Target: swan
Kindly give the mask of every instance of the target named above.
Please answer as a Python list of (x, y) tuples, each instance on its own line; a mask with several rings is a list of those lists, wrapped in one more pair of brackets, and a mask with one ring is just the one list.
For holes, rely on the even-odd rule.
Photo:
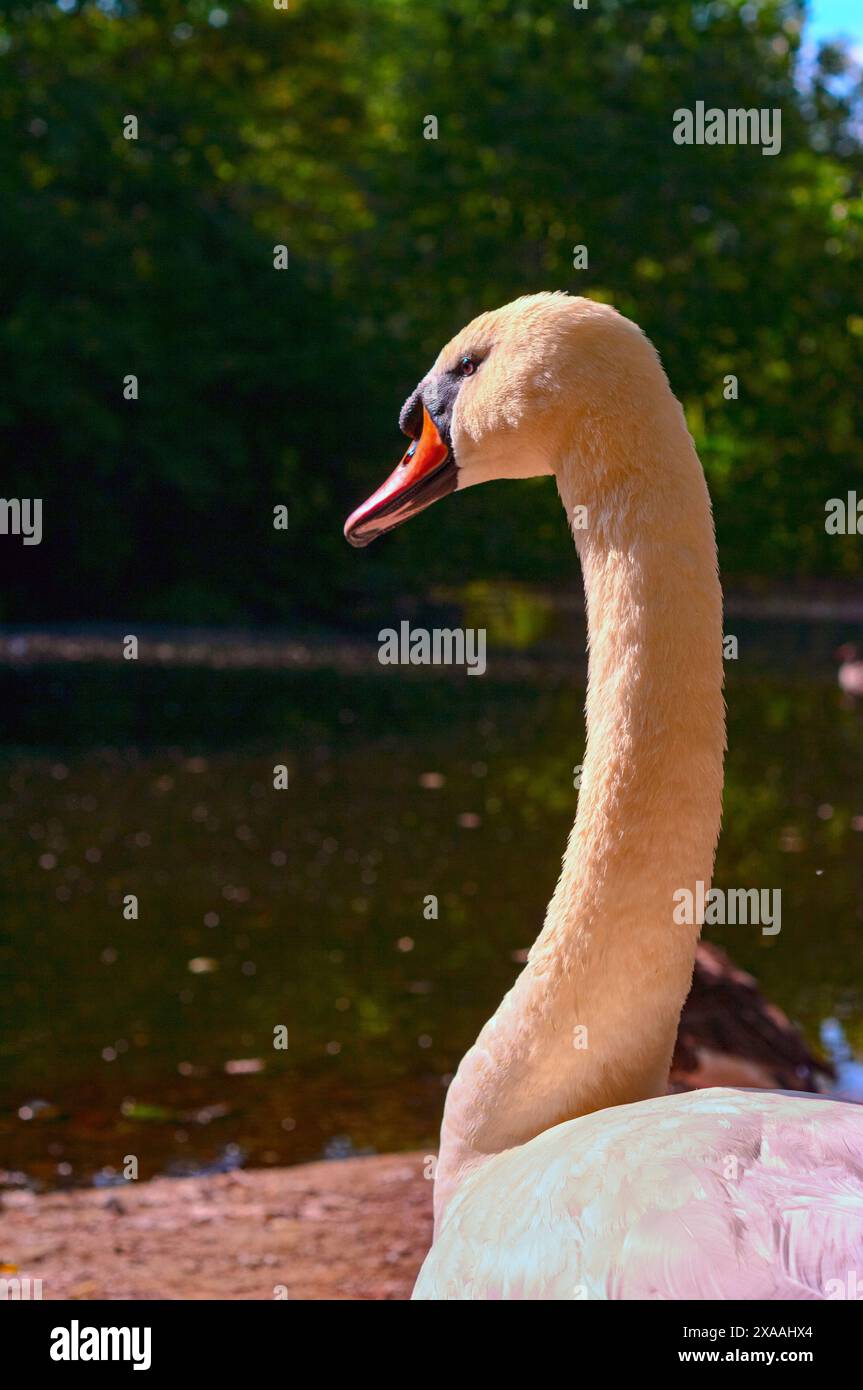
[(863, 660), (856, 644), (851, 642), (840, 645), (835, 654), (840, 663), (838, 671), (838, 684), (845, 695), (854, 698), (863, 697)]
[(559, 293), (530, 295), (475, 319), (446, 346), (401, 411), (400, 426), (413, 442), (393, 474), (345, 522), (346, 539), (362, 547), (447, 494), (491, 480), (554, 476), (581, 561), (588, 622), (587, 741), (577, 813), (545, 920), (521, 974), (463, 1059), (446, 1095), (434, 1189), (435, 1236), (413, 1291), (415, 1299), (814, 1299), (830, 1297), (863, 1263), (863, 1108), (817, 1095), (717, 1087), (668, 1096), (666, 1086), (681, 1008), (691, 980), (699, 926), (674, 919), (675, 894), (710, 883), (720, 822), (725, 742), (721, 598), (710, 500), (698, 456), (655, 349), (638, 327), (607, 304)]
[(839, 1056), (827, 1061), (813, 1054), (799, 1030), (779, 1007), (764, 997), (753, 977), (738, 967), (723, 950), (711, 942), (698, 942), (692, 983), (683, 1007), (670, 1069), (669, 1090), (689, 1089), (723, 1085), (762, 1089), (824, 1092), (839, 1085)]

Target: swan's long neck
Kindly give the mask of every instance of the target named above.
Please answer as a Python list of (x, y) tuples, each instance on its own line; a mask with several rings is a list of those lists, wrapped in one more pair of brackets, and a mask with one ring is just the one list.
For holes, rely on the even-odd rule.
[(525, 1142), (559, 1122), (594, 1110), (664, 1094), (681, 1007), (689, 989), (698, 927), (674, 924), (675, 891), (710, 881), (720, 818), (724, 743), (721, 605), (711, 513), (704, 478), (679, 408), (663, 379), (657, 397), (635, 426), (595, 431), (591, 451), (557, 467), (559, 491), (570, 518), (576, 505), (587, 506), (587, 529), (576, 533), (585, 583), (589, 639), (587, 745), (577, 814), (546, 920), (523, 972), (462, 1062), (447, 1096), (435, 1190), (437, 1224), (460, 1182), (487, 1157)]

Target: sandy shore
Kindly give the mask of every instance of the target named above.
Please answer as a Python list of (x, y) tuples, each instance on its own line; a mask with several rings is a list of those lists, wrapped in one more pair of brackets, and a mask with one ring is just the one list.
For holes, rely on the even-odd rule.
[(180, 1180), (166, 1178), (103, 1189), (34, 1195), (28, 1192), (5, 1193), (0, 1216), (0, 1263), (3, 1275), (41, 1279), (44, 1300), (260, 1299), (335, 1300), (407, 1299), (431, 1238), (432, 1183), (423, 1177), (423, 1154), (408, 1153)]

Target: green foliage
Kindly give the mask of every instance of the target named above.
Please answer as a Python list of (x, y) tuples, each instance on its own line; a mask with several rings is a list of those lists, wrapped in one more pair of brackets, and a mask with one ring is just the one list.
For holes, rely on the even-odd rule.
[[(0, 297), (0, 398), (5, 494), (44, 497), (45, 541), (29, 550), (2, 548), (6, 617), (133, 616), (203, 621), (345, 613), (349, 600), (462, 579), (573, 580), (571, 549), (550, 484), (480, 489), (435, 509), (364, 558), (349, 551), (341, 537), (342, 516), (398, 458), (397, 410), (444, 340), (473, 314), (532, 289), (562, 288), (611, 300), (653, 336), (687, 412), (712, 483), (725, 573), (861, 573), (860, 538), (825, 536), (824, 502), (858, 483), (863, 331), (859, 294), (862, 226), (859, 76), (835, 47), (802, 71), (798, 0), (592, 0), (588, 10), (496, 0), (292, 0), (288, 12), (264, 2), (0, 3), (0, 229), (5, 261)], [(753, 147), (674, 145), (671, 113), (698, 100), (722, 107), (782, 107), (782, 153), (770, 159)], [(272, 531), (272, 506), (289, 504), (290, 532)], [(273, 245), (289, 246), (290, 270), (273, 270)], [(122, 380), (138, 374), (140, 400), (123, 401)], [(590, 269), (573, 270), (573, 246), (587, 244)], [(739, 377), (739, 400), (723, 400), (725, 374)], [(439, 140), (423, 139), (423, 117), (438, 117)], [(139, 139), (123, 139), (125, 115), (139, 117)]]

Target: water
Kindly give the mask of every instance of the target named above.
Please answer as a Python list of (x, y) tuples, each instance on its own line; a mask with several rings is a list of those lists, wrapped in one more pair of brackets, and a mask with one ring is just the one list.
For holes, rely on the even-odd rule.
[[(47, 1186), (113, 1181), (134, 1156), (140, 1177), (434, 1146), (447, 1077), (520, 968), (515, 959), (540, 926), (574, 808), (573, 767), (583, 756), (583, 671), (543, 682), (495, 680), (494, 665), (483, 680), (386, 670), (371, 675), (71, 665), (0, 671), (5, 719), (0, 791), (3, 834), (0, 956), (3, 1020), (0, 1054), (0, 1163), (7, 1181)], [(782, 889), (782, 932), (775, 938), (738, 925), (709, 931), (817, 1043), (824, 1020), (838, 1020), (853, 1052), (863, 1053), (863, 709), (842, 704), (824, 633), (784, 625), (740, 646), (748, 658), (728, 665), (730, 750), (717, 885)], [(276, 762), (289, 767), (289, 790), (271, 786)], [(124, 917), (124, 898), (138, 896), (138, 920)], [(439, 900), (437, 921), (423, 913), (428, 894)], [(278, 1028), (288, 1029), (288, 1050), (272, 1046)]]

